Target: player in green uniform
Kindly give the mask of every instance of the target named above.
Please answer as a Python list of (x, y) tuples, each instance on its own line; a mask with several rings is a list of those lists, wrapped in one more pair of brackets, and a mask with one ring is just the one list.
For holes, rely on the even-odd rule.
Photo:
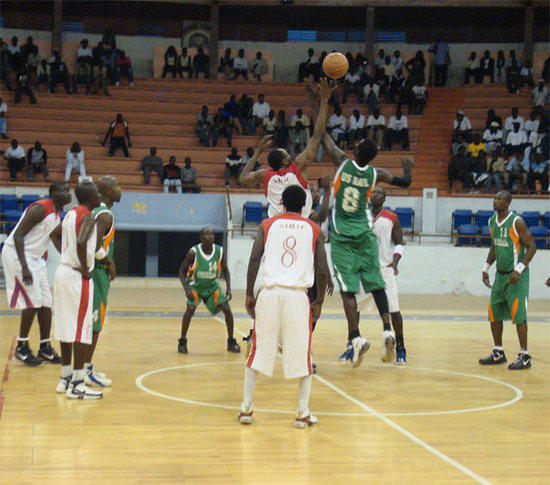
[[(485, 265), (482, 270), (482, 281), (491, 291), (489, 307), (489, 318), (494, 344), (493, 352), (487, 357), (479, 360), (480, 365), (491, 365), (502, 364), (507, 361), (502, 345), (503, 319), (511, 319), (516, 326), (520, 347), (520, 352), (517, 359), (507, 367), (512, 370), (519, 370), (531, 368), (531, 358), (527, 350), (527, 304), (529, 293), (529, 271), (528, 266), (536, 251), (536, 245), (523, 219), (515, 213), (508, 211), (512, 199), (509, 191), (500, 191), (495, 195), (493, 206), (496, 213), (489, 219), (489, 225), (491, 236), (491, 244)], [(488, 272), (489, 268), (496, 260), (496, 274), (494, 283), (491, 287)]]
[(364, 354), (370, 346), (369, 342), (360, 335), (356, 296), (361, 285), (366, 293), (371, 292), (383, 322), (384, 334), (384, 343), (387, 355), (394, 355), (396, 340), (391, 327), (387, 297), (385, 291), (385, 284), (380, 271), (377, 240), (373, 230), (373, 221), (368, 205), (370, 196), (375, 185), (380, 182), (407, 188), (411, 182), (413, 162), (409, 157), (402, 157), (403, 177), (395, 176), (383, 169), (373, 167), (369, 164), (377, 154), (377, 147), (371, 140), (363, 139), (356, 146), (354, 152), (355, 160), (349, 159), (344, 151), (338, 148), (330, 136), (326, 135), (323, 140), (324, 149), (339, 167), (334, 180), (334, 199), (332, 216), (333, 228), (331, 236), (331, 257), (335, 276), (339, 285), (348, 324), (348, 345), (340, 360), (349, 360), (354, 368), (360, 365)]
[(100, 333), (103, 327), (107, 305), (107, 298), (110, 287), (110, 282), (116, 277), (116, 270), (113, 258), (115, 229), (114, 222), (114, 217), (111, 211), (114, 202), (119, 202), (121, 198), (121, 189), (115, 177), (107, 175), (99, 178), (96, 184), (101, 195), (101, 204), (91, 212), (96, 220), (97, 234), (96, 263), (91, 277), (94, 283), (93, 318), (93, 329), (92, 344), (89, 346), (84, 367), (86, 371), (85, 384), (103, 387), (110, 387), (113, 383), (104, 373), (94, 370), (92, 360)]
[[(240, 348), (233, 336), (234, 325), (232, 312), (228, 303), (231, 298), (231, 291), (230, 276), (222, 246), (214, 245), (214, 233), (208, 225), (200, 231), (200, 244), (193, 246), (186, 255), (179, 269), (179, 276), (187, 297), (187, 307), (182, 319), (181, 337), (178, 341), (178, 353), (188, 353), (186, 337), (190, 323), (198, 305), (202, 299), (212, 316), (220, 311), (224, 313), (228, 336), (227, 343), (227, 350), (234, 353), (240, 353)], [(224, 293), (217, 281), (223, 271), (226, 282), (226, 293)]]

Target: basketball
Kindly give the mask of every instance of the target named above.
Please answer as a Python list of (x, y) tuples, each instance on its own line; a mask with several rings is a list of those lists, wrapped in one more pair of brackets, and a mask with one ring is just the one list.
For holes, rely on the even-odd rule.
[(322, 68), (323, 66), (323, 70), (327, 76), (333, 79), (338, 79), (343, 77), (348, 72), (349, 64), (347, 58), (343, 54), (336, 52), (327, 55), (323, 61)]

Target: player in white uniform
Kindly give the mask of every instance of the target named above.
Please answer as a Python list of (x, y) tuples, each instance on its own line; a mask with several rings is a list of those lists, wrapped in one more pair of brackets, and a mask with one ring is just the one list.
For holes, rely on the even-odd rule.
[[(401, 224), (396, 214), (390, 210), (384, 209), (383, 205), (386, 199), (386, 191), (381, 187), (375, 187), (370, 198), (372, 216), (374, 220), (374, 229), (378, 242), (378, 251), (381, 273), (386, 284), (386, 290), (391, 321), (395, 333), (396, 347), (396, 364), (406, 364), (406, 350), (404, 345), (403, 328), (403, 321), (399, 306), (397, 280), (398, 271), (397, 267), (403, 253), (403, 238)], [(372, 300), (371, 295), (361, 291), (357, 296), (358, 312), (366, 310)], [(382, 360), (386, 362), (392, 362), (394, 353), (383, 347)]]
[[(91, 211), (100, 204), (100, 195), (96, 185), (90, 182), (77, 184), (75, 192), (79, 205), (70, 210), (64, 218), (62, 226), (62, 246), (60, 264), (55, 275), (54, 292), (55, 336), (61, 343), (62, 373), (55, 392), (65, 393), (68, 398), (77, 399), (99, 399), (103, 394), (86, 386), (84, 365), (89, 347), (92, 342), (93, 323), (92, 318), (93, 296), (93, 281), (90, 276), (95, 264), (96, 242), (96, 221)], [(72, 351), (74, 350), (74, 369), (71, 371)]]
[[(309, 403), (312, 379), (311, 336), (312, 318), (319, 318), (324, 298), (329, 274), (323, 240), (318, 225), (300, 215), (306, 199), (305, 191), (297, 185), (292, 185), (283, 191), (283, 204), (287, 212), (263, 221), (256, 237), (250, 258), (247, 275), (246, 306), (248, 312), (254, 320), (251, 351), (245, 368), (244, 387), (244, 396), (238, 420), (244, 425), (252, 422), (253, 397), (258, 371), (270, 377), (273, 372), (278, 346), (282, 344), (284, 378), (299, 378), (299, 404), (295, 422), (296, 428), (306, 428), (317, 422), (317, 418), (309, 413)], [(313, 283), (315, 275), (317, 281), (318, 293), (317, 299), (310, 305), (306, 291)], [(260, 292), (255, 299), (254, 294), (254, 285), (262, 262), (259, 278)]]
[[(48, 282), (45, 256), (50, 238), (59, 251), (61, 244), (61, 222), (60, 213), (62, 208), (72, 200), (67, 182), (54, 182), (49, 189), (50, 198), (42, 199), (32, 204), (25, 210), (16, 226), (4, 243), (2, 254), (2, 261), (6, 283), (6, 292), (10, 308), (22, 309), (20, 328), (14, 357), (30, 366), (38, 366), (43, 360), (58, 364), (61, 360), (51, 346), (50, 339), (52, 297)], [(40, 348), (36, 358), (28, 345), (30, 328), (37, 314), (40, 330)]]

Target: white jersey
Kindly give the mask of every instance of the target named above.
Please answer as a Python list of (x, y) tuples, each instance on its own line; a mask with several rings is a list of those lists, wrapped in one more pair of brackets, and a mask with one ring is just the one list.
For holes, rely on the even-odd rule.
[(312, 286), (314, 281), (314, 254), (316, 242), (320, 232), (318, 225), (296, 213), (287, 212), (263, 221), (264, 239), (264, 253), (262, 259), (263, 264), (260, 271), (259, 284), (260, 288), (272, 288), (279, 287), (295, 289), (306, 289)]
[(269, 169), (265, 171), (264, 176), (265, 195), (269, 203), (268, 216), (272, 217), (284, 212), (284, 208), (282, 204), (282, 194), (287, 187), (293, 185), (300, 185), (306, 192), (306, 202), (301, 215), (308, 218), (311, 213), (313, 202), (308, 183), (302, 176), (300, 171), (296, 163), (292, 162), (289, 167), (278, 170)]
[(45, 210), (45, 214), (44, 219), (33, 227), (24, 237), (24, 247), (26, 255), (34, 259), (41, 258), (47, 250), (51, 233), (61, 222), (60, 212), (56, 210), (52, 199), (41, 199), (28, 207), (23, 213), (17, 224), (6, 240), (4, 245), (15, 250), (14, 235), (21, 222), (29, 209), (35, 205), (42, 205)]
[(393, 263), (393, 256), (395, 248), (391, 235), (397, 215), (393, 212), (383, 208), (374, 221), (374, 227), (373, 229), (378, 241), (378, 249), (380, 265), (381, 269), (388, 266)]
[[(85, 206), (81, 205), (75, 207), (67, 213), (62, 224), (62, 239), (61, 264), (77, 269), (81, 267), (77, 252), (77, 240), (82, 220), (86, 215), (92, 212)], [(87, 264), (89, 272), (93, 270), (95, 262), (95, 253), (97, 233), (95, 226), (92, 233), (88, 240), (87, 245)]]

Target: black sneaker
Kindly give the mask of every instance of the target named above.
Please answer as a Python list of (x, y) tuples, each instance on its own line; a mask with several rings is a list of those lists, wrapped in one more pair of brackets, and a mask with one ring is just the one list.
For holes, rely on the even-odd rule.
[(481, 359), (479, 359), (479, 364), (484, 365), (498, 365), (506, 363), (507, 361), (504, 351), (496, 350), (498, 349), (493, 349), (493, 351), (490, 355), (485, 358)]
[(520, 370), (527, 369), (531, 367), (531, 356), (527, 354), (521, 353), (519, 353), (517, 358), (513, 363), (508, 366), (508, 369), (513, 370)]
[(24, 363), (29, 366), (34, 367), (38, 366), (42, 363), (41, 359), (34, 356), (31, 350), (26, 342), (23, 344), (18, 344), (16, 348), (14, 356), (18, 360)]
[(227, 341), (227, 349), (229, 352), (236, 353), (240, 353), (241, 349), (234, 338), (229, 338)]
[(178, 341), (178, 353), (186, 354), (188, 353), (187, 344), (187, 338), (183, 337), (181, 337)]
[(41, 346), (36, 356), (44, 361), (49, 362), (53, 364), (57, 364), (61, 363), (61, 358), (51, 346), (50, 341)]

